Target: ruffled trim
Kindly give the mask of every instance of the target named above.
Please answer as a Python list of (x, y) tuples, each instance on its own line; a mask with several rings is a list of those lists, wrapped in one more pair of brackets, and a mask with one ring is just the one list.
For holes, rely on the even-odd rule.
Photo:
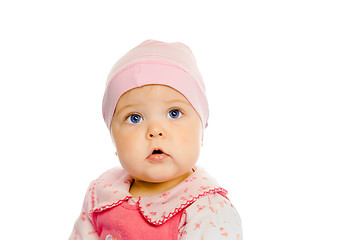
[[(172, 217), (186, 208), (197, 200), (209, 194), (219, 194), (226, 197), (227, 192), (224, 188), (219, 187), (215, 180), (210, 177), (205, 171), (200, 168), (196, 168), (196, 171), (182, 182), (165, 193), (149, 197), (139, 197), (137, 204), (139, 211), (148, 222), (154, 225), (160, 225), (164, 223)], [(133, 198), (130, 194), (129, 189), (133, 178), (123, 169), (116, 167), (102, 174), (99, 178), (95, 180), (89, 189), (88, 199), (91, 204), (89, 205), (88, 212), (92, 219), (94, 217), (94, 213), (98, 213), (117, 206)]]
[(90, 213), (91, 215), (96, 212), (100, 212), (106, 210), (117, 206), (131, 198), (133, 197), (130, 196), (129, 196), (125, 197), (125, 198), (118, 201), (114, 203), (106, 205), (104, 205), (100, 207), (90, 211)]
[[(139, 210), (140, 212), (148, 222), (154, 225), (161, 225), (163, 224), (172, 217), (186, 208), (197, 200), (209, 194), (219, 193), (222, 195), (226, 195), (228, 191), (220, 187), (218, 188), (212, 189), (204, 192), (195, 197), (193, 197), (185, 202), (185, 203), (180, 204), (180, 206), (175, 208), (173, 211), (169, 212), (167, 216), (162, 216), (163, 219), (159, 220), (152, 220), (152, 218), (142, 209), (144, 208), (139, 205)], [(140, 203), (140, 198), (139, 201)]]
[(118, 167), (116, 167), (107, 171), (98, 177), (91, 185), (89, 189), (90, 196), (91, 202), (91, 206), (89, 214), (92, 218), (94, 213), (103, 211), (117, 206), (133, 197), (127, 192), (130, 187), (131, 182), (132, 178), (129, 176), (125, 170)]

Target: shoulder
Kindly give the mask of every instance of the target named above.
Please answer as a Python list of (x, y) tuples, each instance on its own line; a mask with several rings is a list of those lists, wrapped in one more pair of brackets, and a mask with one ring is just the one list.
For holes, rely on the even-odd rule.
[(109, 206), (117, 201), (125, 199), (129, 195), (128, 191), (132, 180), (131, 176), (123, 169), (120, 167), (115, 167), (100, 175), (97, 179), (93, 180), (88, 188), (87, 193), (85, 197), (85, 201), (88, 207), (88, 211), (91, 212), (98, 210), (102, 210), (105, 206)]
[(231, 219), (240, 219), (238, 214), (234, 206), (229, 199), (225, 196), (221, 194), (217, 193), (210, 193), (198, 199), (186, 209), (187, 216), (189, 220), (192, 219), (196, 219), (207, 218), (215, 220), (224, 219), (222, 220)]
[(227, 197), (227, 191), (221, 187), (219, 185), (216, 180), (211, 177), (204, 169), (198, 167), (198, 174), (196, 175), (197, 179), (191, 183), (193, 189), (197, 191), (192, 194), (195, 196), (197, 196), (195, 201), (187, 208), (187, 212), (191, 215), (199, 215), (199, 213), (202, 213), (218, 215), (219, 212), (226, 210), (233, 210), (236, 212), (235, 208)]
[(93, 181), (93, 182), (106, 181), (113, 181), (124, 175), (126, 175), (127, 172), (123, 169), (120, 167), (114, 167), (110, 169), (101, 174), (98, 178)]
[(89, 188), (92, 188), (96, 190), (96, 188), (100, 188), (101, 186), (106, 188), (107, 185), (111, 186), (113, 184), (119, 184), (120, 182), (124, 183), (125, 182), (127, 183), (132, 179), (126, 171), (120, 167), (115, 167), (106, 171), (100, 175), (99, 176), (99, 177), (92, 181)]
[(101, 187), (101, 186), (106, 187), (106, 184), (109, 185), (125, 175), (126, 175), (126, 171), (120, 167), (115, 167), (108, 170), (101, 174), (96, 178), (91, 181), (89, 186), (88, 188), (88, 192), (97, 192), (95, 191)]
[(242, 239), (242, 230), (240, 217), (236, 209), (228, 198), (218, 193), (210, 193), (198, 199), (185, 210), (184, 215), (183, 224), (179, 227), (181, 239)]

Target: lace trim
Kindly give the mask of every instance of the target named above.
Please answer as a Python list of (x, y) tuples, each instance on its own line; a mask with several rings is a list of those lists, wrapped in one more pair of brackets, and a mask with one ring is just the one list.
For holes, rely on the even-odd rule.
[[(195, 197), (193, 197), (182, 204), (177, 208), (176, 208), (172, 211), (166, 216), (161, 220), (155, 221), (152, 220), (149, 216), (145, 214), (145, 212), (140, 205), (138, 205), (140, 213), (142, 214), (147, 221), (155, 225), (161, 225), (171, 218), (172, 217), (181, 211), (194, 202), (200, 198), (204, 197), (205, 195), (214, 193), (218, 193), (222, 195), (224, 194), (224, 195), (228, 192), (223, 188), (219, 187), (219, 188), (212, 189), (202, 193)], [(139, 202), (140, 200), (142, 198), (139, 198)]]
[(89, 212), (90, 217), (91, 215), (91, 219), (93, 222), (94, 224), (93, 218), (93, 214), (96, 212), (100, 212), (114, 207), (119, 205), (123, 202), (128, 200), (129, 199), (133, 197), (129, 196), (126, 196), (126, 197), (115, 202), (111, 204), (101, 206), (101, 207), (94, 209), (95, 205), (95, 187), (100, 179), (105, 175), (113, 169), (110, 169), (102, 174), (99, 178), (95, 180), (93, 184), (89, 190), (90, 193), (91, 191), (91, 200), (92, 206), (90, 211)]

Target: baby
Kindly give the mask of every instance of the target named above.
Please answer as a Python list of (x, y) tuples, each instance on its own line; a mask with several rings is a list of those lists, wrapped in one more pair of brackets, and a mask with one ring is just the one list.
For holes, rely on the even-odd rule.
[(103, 100), (103, 117), (113, 139), (122, 168), (116, 167), (104, 173), (90, 185), (86, 195), (81, 214), (74, 226), (70, 239), (135, 240), (205, 239), (210, 240), (229, 239), (233, 240), (242, 239), (241, 223), (237, 211), (226, 196), (227, 191), (219, 186), (215, 180), (203, 169), (196, 165), (199, 156), (204, 131), (206, 127), (209, 113), (204, 85), (194, 57), (190, 49), (182, 43), (166, 43), (152, 40), (148, 40), (131, 50), (116, 63), (109, 75)]

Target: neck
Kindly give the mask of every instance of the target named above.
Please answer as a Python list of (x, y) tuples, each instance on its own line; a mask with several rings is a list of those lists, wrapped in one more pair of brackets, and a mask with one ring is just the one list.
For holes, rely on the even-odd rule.
[(143, 181), (136, 179), (134, 179), (131, 186), (129, 191), (132, 196), (136, 198), (141, 197), (146, 197), (156, 195), (165, 192), (174, 187), (185, 179), (194, 172), (191, 170), (185, 174), (178, 177), (165, 182), (155, 183)]

